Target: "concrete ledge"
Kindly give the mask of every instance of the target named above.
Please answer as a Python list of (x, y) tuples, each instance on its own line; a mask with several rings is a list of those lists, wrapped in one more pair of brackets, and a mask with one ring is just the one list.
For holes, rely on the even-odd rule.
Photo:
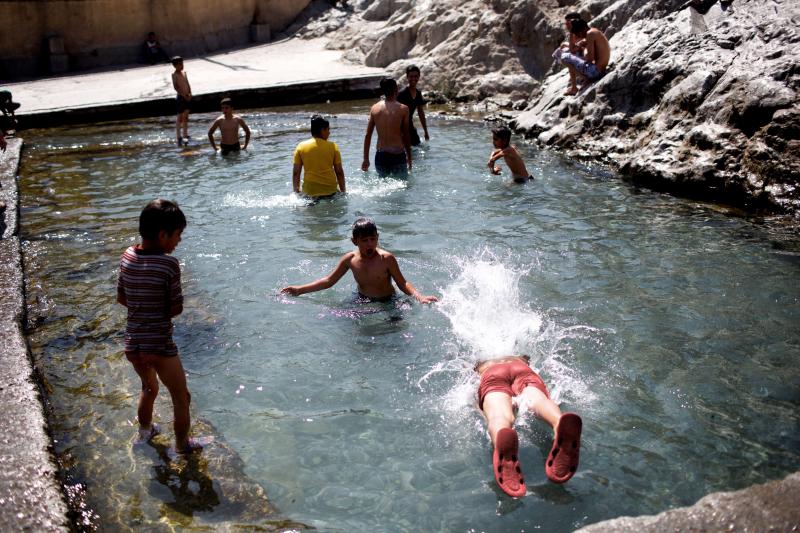
[(4, 414), (3, 436), (0, 440), (0, 531), (35, 531), (54, 532), (69, 531), (68, 510), (57, 474), (58, 470), (51, 453), (51, 441), (47, 432), (42, 400), (33, 369), (22, 327), (25, 305), (20, 243), (17, 233), (18, 225), (17, 186), (16, 179), (22, 143), (22, 139), (10, 139), (7, 151), (0, 154), (0, 199), (7, 205), (1, 213), (4, 225), (0, 242), (0, 348), (0, 404)]
[(781, 532), (800, 531), (800, 472), (796, 472), (781, 480), (753, 486), (736, 492), (722, 492), (709, 494), (701, 499), (693, 506), (667, 511), (654, 516), (624, 517), (597, 523), (578, 530), (582, 533), (659, 533), (671, 531), (680, 532), (753, 531), (772, 531)]
[[(378, 87), (382, 75), (365, 75), (329, 80), (282, 84), (260, 87), (227, 90), (194, 95), (192, 101), (192, 112), (203, 112), (218, 111), (220, 99), (227, 96), (233, 97), (237, 109), (307, 104), (328, 101), (364, 99), (375, 97), (379, 91)], [(175, 98), (163, 98), (135, 99), (118, 103), (102, 105), (92, 104), (87, 106), (45, 110), (18, 115), (21, 127), (27, 128), (37, 128), (115, 120), (174, 115), (176, 111)]]

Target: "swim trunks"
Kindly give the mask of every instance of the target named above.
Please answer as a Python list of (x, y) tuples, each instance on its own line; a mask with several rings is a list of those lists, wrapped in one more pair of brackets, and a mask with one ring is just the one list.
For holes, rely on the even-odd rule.
[[(554, 53), (554, 57), (562, 64), (571, 66), (577, 70), (582, 75), (592, 81), (599, 79), (605, 74), (601, 72), (595, 64), (588, 62), (579, 56), (559, 49)], [(563, 53), (558, 53), (560, 51)]]
[(190, 102), (182, 97), (179, 94), (176, 98), (176, 103), (177, 113), (180, 114), (186, 111), (190, 111)]
[(241, 145), (237, 142), (235, 143), (227, 144), (221, 143), (220, 145), (221, 155), (227, 155), (233, 152), (239, 152), (241, 149)]
[(367, 303), (386, 303), (391, 301), (396, 298), (396, 293), (383, 297), (372, 297), (362, 294), (364, 293), (357, 292), (359, 300), (364, 301)]
[(395, 153), (378, 150), (375, 155), (375, 169), (381, 174), (398, 173), (403, 174), (407, 172), (407, 160), (405, 152)]
[(519, 183), (524, 183), (528, 181), (528, 180), (532, 180), (534, 179), (531, 174), (526, 177), (527, 176), (522, 176), (512, 175), (512, 178), (514, 182)]
[(494, 364), (482, 373), (478, 392), (479, 406), (482, 410), (484, 398), (490, 392), (503, 392), (512, 397), (519, 395), (528, 386), (532, 386), (544, 393), (549, 399), (549, 393), (546, 386), (540, 376), (531, 369), (524, 361), (514, 361)]

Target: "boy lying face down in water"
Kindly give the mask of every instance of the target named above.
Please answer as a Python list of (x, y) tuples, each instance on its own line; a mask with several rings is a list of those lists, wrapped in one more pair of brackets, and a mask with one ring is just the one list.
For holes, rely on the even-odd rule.
[(521, 497), (527, 493), (519, 459), (519, 438), (513, 427), (516, 412), (522, 413), (529, 411), (541, 418), (551, 426), (555, 433), (553, 443), (545, 464), (545, 474), (553, 483), (564, 483), (572, 477), (578, 467), (582, 424), (581, 418), (573, 413), (562, 413), (557, 405), (550, 399), (548, 391), (543, 381), (529, 366), (529, 355), (520, 355), (480, 361), (474, 367), (480, 378), (478, 396), (479, 406), (488, 422), (488, 431), (494, 447), (493, 458), (494, 475), (500, 488), (512, 497)]
[(361, 296), (371, 300), (386, 301), (396, 293), (391, 280), (406, 294), (425, 304), (438, 301), (437, 297), (421, 295), (411, 283), (406, 280), (400, 271), (397, 261), (391, 253), (378, 247), (378, 232), (374, 221), (368, 218), (358, 218), (352, 226), (352, 241), (357, 249), (344, 255), (334, 270), (327, 276), (308, 284), (296, 286), (288, 286), (282, 289), (280, 293), (287, 293), (296, 296), (329, 288), (336, 284), (347, 271), (351, 270), (358, 286), (358, 291)]

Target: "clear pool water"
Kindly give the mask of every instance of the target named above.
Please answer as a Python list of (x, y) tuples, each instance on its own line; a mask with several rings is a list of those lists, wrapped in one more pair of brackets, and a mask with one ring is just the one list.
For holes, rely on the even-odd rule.
[[(366, 102), (335, 108), (331, 136), (342, 148), (349, 195), (311, 204), (291, 194), (291, 150), (305, 137), (309, 114), (329, 107), (245, 113), (255, 135), (251, 150), (231, 159), (171, 147), (172, 118), (28, 132), (20, 178), (31, 349), (46, 381), (54, 436), (82, 527), (112, 530), (204, 530), (232, 524), (250, 527), (315, 527), (322, 531), (563, 531), (621, 515), (640, 515), (692, 503), (710, 491), (735, 489), (780, 477), (800, 467), (800, 282), (800, 247), (795, 236), (778, 221), (739, 219), (712, 207), (633, 188), (601, 170), (583, 167), (521, 143), (520, 148), (537, 181), (519, 187), (489, 173), (484, 164), (491, 149), (489, 126), (458, 119), (432, 118), (432, 143), (416, 153), (417, 163), (409, 179), (382, 178), (359, 171)], [(182, 263), (186, 311), (176, 321), (176, 338), (192, 392), (195, 433), (215, 437), (203, 455), (187, 461), (170, 455), (171, 431), (150, 446), (132, 447), (138, 380), (122, 353), (123, 309), (114, 303), (118, 257), (136, 238), (136, 220), (142, 205), (158, 195), (179, 201), (190, 223), (176, 252)], [(526, 351), (563, 408), (581, 413), (585, 429), (580, 470), (565, 487), (548, 483), (542, 470), (551, 435), (539, 421), (524, 419), (519, 422), (529, 495), (514, 501), (498, 491), (492, 478), (490, 444), (473, 401), (475, 359)], [(350, 274), (331, 290), (295, 298), (278, 295), (280, 287), (324, 276), (351, 247), (347, 228), (361, 214), (376, 218), (384, 247), (395, 253), (406, 277), (442, 302), (426, 308), (401, 297), (392, 304), (356, 304)], [(156, 416), (166, 429), (171, 425), (171, 406), (163, 388)], [(201, 140), (212, 115), (192, 115), (191, 130)]]

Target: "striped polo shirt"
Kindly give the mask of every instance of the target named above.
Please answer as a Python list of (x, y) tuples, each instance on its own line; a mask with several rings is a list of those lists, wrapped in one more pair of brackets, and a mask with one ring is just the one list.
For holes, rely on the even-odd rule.
[(178, 352), (172, 338), (171, 308), (183, 303), (181, 287), (179, 262), (176, 258), (163, 253), (141, 250), (137, 244), (128, 248), (122, 255), (117, 288), (119, 293), (124, 294), (127, 304), (127, 324), (125, 336), (125, 353), (151, 353), (166, 356), (175, 356)]

